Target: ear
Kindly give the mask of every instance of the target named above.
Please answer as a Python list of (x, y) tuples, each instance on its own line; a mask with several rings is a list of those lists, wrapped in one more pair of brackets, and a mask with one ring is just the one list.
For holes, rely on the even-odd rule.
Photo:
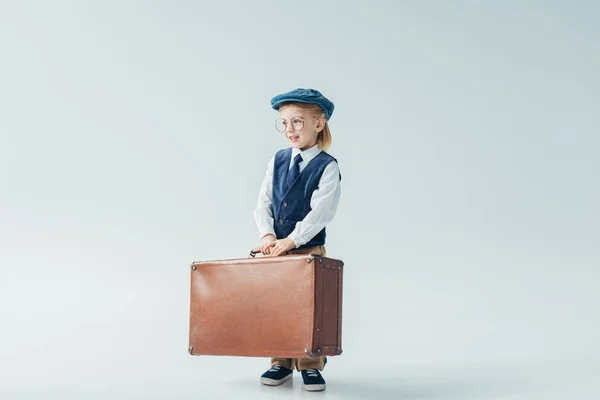
[(316, 131), (319, 133), (324, 129), (325, 123), (325, 119), (321, 117), (317, 119)]

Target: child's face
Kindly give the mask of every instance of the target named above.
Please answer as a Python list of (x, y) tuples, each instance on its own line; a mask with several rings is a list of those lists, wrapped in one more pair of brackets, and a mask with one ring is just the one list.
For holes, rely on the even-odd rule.
[[(305, 150), (312, 147), (317, 144), (318, 133), (323, 129), (324, 123), (322, 118), (315, 118), (313, 114), (308, 110), (303, 109), (293, 105), (288, 105), (280, 109), (280, 116), (284, 121), (285, 130), (284, 134), (292, 147), (297, 148), (301, 150)], [(300, 130), (296, 130), (294, 126), (303, 125)]]

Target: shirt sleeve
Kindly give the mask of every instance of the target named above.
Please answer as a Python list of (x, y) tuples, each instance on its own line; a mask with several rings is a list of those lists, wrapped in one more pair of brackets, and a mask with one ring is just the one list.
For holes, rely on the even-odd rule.
[(268, 234), (275, 235), (273, 224), (272, 205), (272, 187), (274, 164), (274, 156), (269, 162), (267, 168), (259, 193), (256, 207), (254, 211), (254, 219), (261, 239)]
[(337, 161), (332, 161), (325, 169), (321, 178), (318, 189), (313, 192), (310, 204), (312, 209), (303, 220), (297, 223), (294, 230), (289, 236), (295, 243), (297, 247), (304, 245), (320, 232), (325, 226), (333, 220), (337, 210), (341, 195), (341, 184), (339, 167)]

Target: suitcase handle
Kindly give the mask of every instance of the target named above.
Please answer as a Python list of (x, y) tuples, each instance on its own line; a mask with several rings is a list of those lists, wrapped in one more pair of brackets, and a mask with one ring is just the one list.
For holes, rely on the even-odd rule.
[(260, 248), (255, 248), (250, 251), (249, 257), (250, 257), (254, 258), (256, 254), (258, 254), (262, 252)]
[[(256, 254), (262, 253), (261, 249), (259, 248), (255, 248), (250, 251), (249, 258), (254, 258)], [(312, 262), (314, 258), (314, 255), (312, 254), (306, 254), (308, 255), (307, 260), (308, 263)]]

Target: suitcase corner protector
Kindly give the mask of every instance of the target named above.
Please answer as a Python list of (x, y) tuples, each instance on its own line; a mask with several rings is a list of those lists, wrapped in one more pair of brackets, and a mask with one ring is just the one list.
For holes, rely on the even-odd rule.
[(304, 353), (310, 358), (317, 358), (321, 356), (322, 351), (320, 347), (317, 347), (317, 348), (314, 352), (306, 348), (304, 349)]

